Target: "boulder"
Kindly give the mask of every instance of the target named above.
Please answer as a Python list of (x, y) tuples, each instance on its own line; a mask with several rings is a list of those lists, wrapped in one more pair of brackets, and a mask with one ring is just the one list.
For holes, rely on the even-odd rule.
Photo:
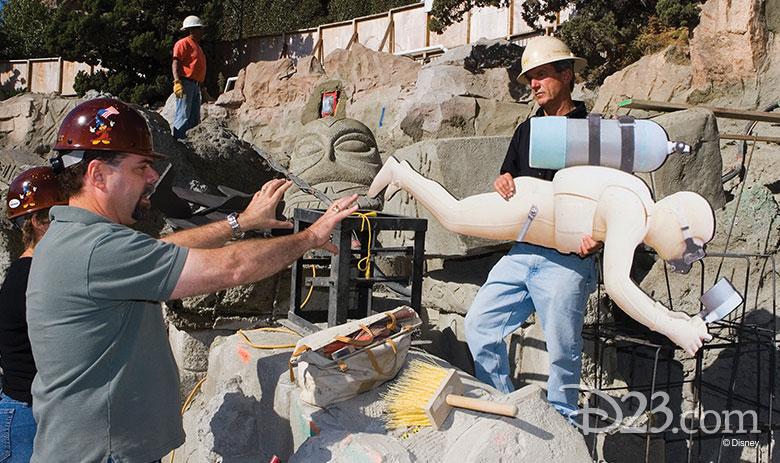
[(345, 108), (348, 117), (360, 121), (371, 129), (374, 134), (381, 153), (392, 153), (397, 149), (413, 144), (414, 140), (401, 129), (400, 123), (406, 116), (410, 100), (415, 98), (413, 87), (403, 87), (399, 85), (394, 85), (374, 89), (356, 99), (351, 99), (347, 108)]
[[(34, 151), (40, 155), (46, 155), (55, 143), (60, 124), (64, 118), (73, 108), (84, 100), (80, 98), (66, 98), (53, 95), (47, 95), (32, 93), (23, 93), (0, 102), (0, 141), (5, 149), (26, 149)], [(93, 94), (92, 99), (98, 96)]]
[[(262, 61), (251, 63), (245, 68), (245, 78), (240, 89), (244, 100), (240, 107), (231, 113), (233, 120), (230, 124), (231, 129), (243, 140), (260, 145), (272, 152), (289, 150), (295, 135), (301, 128), (301, 118), (305, 104), (315, 84), (325, 75), (320, 63), (313, 59), (300, 59), (297, 68), (291, 59), (285, 58), (275, 61)], [(234, 95), (231, 99), (238, 100)], [(238, 87), (234, 91), (240, 91)]]
[(216, 186), (223, 185), (252, 195), (261, 188), (263, 184), (275, 177), (277, 173), (253, 150), (250, 144), (239, 139), (226, 125), (223, 121), (215, 118), (210, 118), (188, 131), (188, 138), (182, 141), (188, 149), (180, 152), (187, 157), (183, 161), (190, 165), (197, 174), (197, 179), (201, 184), (208, 185), (209, 192), (217, 193)]
[(489, 39), (481, 38), (475, 42), (451, 49), (431, 62), (443, 65), (449, 65), (460, 66), (472, 73), (479, 73), (486, 69), (500, 68), (510, 69), (514, 74), (514, 81), (521, 70), (521, 60), (524, 47), (503, 39)]
[(398, 439), (380, 434), (339, 430), (329, 430), (307, 440), (288, 462), (293, 463), (359, 461), (374, 461), (386, 463), (411, 463), (415, 461), (409, 453), (400, 443)]
[[(290, 105), (292, 103), (302, 103), (309, 94), (312, 87), (320, 79), (324, 73), (321, 67), (317, 66), (301, 67), (299, 72), (292, 60), (287, 57), (276, 61), (260, 61), (249, 64), (246, 68), (246, 75), (243, 87), (244, 104), (253, 109), (268, 108), (273, 108)], [(311, 65), (317, 61), (310, 61)]]
[(415, 142), (425, 139), (471, 136), (511, 135), (517, 125), (530, 115), (531, 105), (516, 102), (520, 97), (528, 94), (528, 88), (517, 83), (518, 67), (522, 48), (504, 40), (482, 41), (456, 48), (423, 66), (418, 75), (413, 96), (409, 98), (399, 128)]
[[(400, 161), (408, 161), (412, 167), (425, 177), (438, 182), (457, 198), (462, 198), (476, 194), (492, 191), (492, 186), (509, 145), (510, 137), (497, 137), (472, 137), (422, 141), (406, 148), (397, 150), (393, 155)], [(429, 219), (425, 250), (427, 256), (455, 256), (478, 255), (493, 252), (497, 246), (502, 246), (503, 242), (453, 233), (443, 228), (434, 217), (406, 192), (401, 191), (385, 204), (383, 212)], [(413, 235), (402, 232), (382, 234), (383, 245), (410, 245)]]
[(436, 102), (440, 102), (452, 96), (467, 96), (505, 101), (515, 101), (514, 96), (510, 90), (520, 86), (511, 79), (509, 71), (505, 68), (484, 69), (477, 74), (468, 70), (463, 67), (450, 64), (442, 64), (437, 60), (426, 65), (420, 70), (416, 85), (416, 93), (421, 97)]
[(329, 77), (338, 79), (344, 82), (346, 91), (355, 98), (364, 93), (377, 88), (396, 85), (407, 86), (411, 85), (416, 81), (420, 65), (410, 58), (389, 53), (373, 51), (359, 43), (354, 43), (349, 50), (337, 49), (330, 53), (324, 60), (323, 67)]
[[(454, 313), (465, 316), (475, 297), (481, 285), (486, 281), (488, 273), (501, 257), (505, 255), (511, 245), (507, 243), (494, 253), (463, 258), (437, 259), (428, 259), (426, 263), (426, 270), (423, 281), (422, 302), (423, 306), (442, 312)], [(426, 236), (426, 249), (430, 242)], [(429, 232), (433, 224), (429, 222), (428, 226)]]
[[(175, 453), (174, 463), (231, 460), (236, 463), (266, 461), (275, 455), (285, 461), (342, 461), (342, 457), (361, 460), (376, 455), (384, 461), (490, 461), (513, 461), (512, 456), (531, 454), (543, 461), (587, 461), (588, 451), (582, 436), (559, 415), (545, 399), (541, 389), (532, 386), (505, 396), (463, 373), (459, 373), (465, 388), (464, 395), (517, 404), (520, 411), (516, 419), (456, 409), (449, 414), (441, 429), (421, 428), (416, 432), (403, 428), (390, 431), (385, 429), (382, 395), (391, 382), (348, 400), (334, 404), (325, 409), (305, 404), (298, 399), (299, 391), (290, 381), (287, 369), (290, 350), (280, 348), (258, 349), (252, 347), (238, 335), (216, 338), (211, 348), (207, 378), (188, 406), (183, 419), (188, 441)], [(297, 338), (285, 333), (255, 331), (246, 333), (249, 340), (256, 345), (278, 346), (295, 343)], [(431, 357), (413, 349), (406, 360)]]
[(235, 109), (241, 106), (246, 101), (243, 92), (244, 85), (246, 78), (246, 68), (243, 68), (238, 72), (237, 77), (232, 90), (220, 94), (215, 104), (221, 106), (228, 108)]
[[(593, 104), (591, 112), (611, 115), (618, 112), (618, 103), (628, 98), (640, 99), (667, 102), (685, 102), (691, 92), (692, 71), (690, 62), (685, 53), (676, 46), (672, 46), (660, 52), (640, 58), (638, 61), (607, 77), (599, 89), (598, 96)], [(629, 110), (628, 114), (637, 117), (648, 117), (648, 112), (636, 110)], [(621, 114), (625, 114), (625, 109), (620, 109)]]
[[(545, 399), (543, 391), (538, 386), (529, 386), (506, 396), (459, 371), (466, 396), (516, 404), (519, 411), (516, 419), (453, 408), (440, 429), (403, 427), (395, 430), (384, 430), (382, 395), (392, 382), (354, 398), (323, 409), (306, 405), (294, 400), (290, 416), (293, 427), (297, 450), (290, 461), (342, 461), (332, 456), (344, 455), (348, 448), (354, 452), (350, 456), (358, 461), (369, 461), (372, 456), (388, 450), (394, 461), (457, 462), (463, 461), (476, 462), (516, 461), (532, 454), (535, 461), (590, 461), (587, 448), (581, 434), (564, 420)], [(411, 351), (408, 360), (420, 357), (420, 353)], [(303, 431), (303, 435), (297, 436), (297, 431)], [(359, 432), (361, 437), (354, 439)]]
[[(723, 169), (718, 128), (715, 116), (708, 110), (695, 108), (683, 111), (671, 112), (652, 119), (663, 127), (669, 135), (670, 140), (681, 141), (691, 146), (691, 152), (687, 153), (670, 155), (659, 170), (653, 173), (657, 201), (675, 192), (684, 190), (698, 193), (707, 199), (715, 209), (722, 207), (726, 201), (721, 177)], [(641, 175), (646, 180), (648, 175)]]
[(763, 5), (749, 0), (708, 0), (702, 5), (699, 23), (695, 29), (690, 43), (693, 72), (692, 87), (701, 89), (709, 84), (717, 86), (727, 84), (743, 85), (754, 82), (757, 73), (770, 59), (767, 44), (768, 34)]
[[(207, 378), (182, 417), (187, 438), (184, 445), (177, 450), (173, 461), (179, 463), (187, 462), (196, 463), (207, 461), (231, 461), (235, 463), (269, 462), (274, 455), (287, 462), (293, 452), (293, 443), (288, 414), (290, 409), (290, 395), (295, 387), (289, 380), (288, 365), (290, 348), (278, 348), (260, 349), (251, 346), (238, 334), (224, 338), (220, 338), (212, 345), (209, 357)], [(255, 345), (274, 346), (294, 345), (299, 337), (286, 333), (259, 331), (246, 332), (247, 339)]]
[(188, 395), (207, 374), (209, 348), (217, 337), (233, 335), (233, 331), (223, 330), (195, 330), (179, 329), (173, 324), (168, 324), (168, 335), (172, 351), (178, 367), (181, 384), (182, 401), (186, 400)]

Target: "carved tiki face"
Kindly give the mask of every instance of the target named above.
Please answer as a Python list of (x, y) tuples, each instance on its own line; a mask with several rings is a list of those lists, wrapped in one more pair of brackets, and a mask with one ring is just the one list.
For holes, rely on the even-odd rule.
[[(381, 200), (365, 198), (368, 188), (381, 166), (381, 161), (374, 136), (370, 129), (355, 119), (326, 117), (312, 121), (303, 126), (303, 130), (296, 140), (290, 162), (289, 171), (333, 199), (357, 193), (362, 196), (358, 199), (359, 207), (369, 209), (381, 209)], [(294, 208), (322, 208), (326, 206), (313, 197), (293, 188), (285, 194), (285, 215), (290, 217)]]

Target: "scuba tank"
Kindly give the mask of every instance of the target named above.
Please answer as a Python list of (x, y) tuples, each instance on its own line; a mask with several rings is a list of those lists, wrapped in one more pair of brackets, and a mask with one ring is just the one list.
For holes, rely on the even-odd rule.
[(671, 153), (690, 153), (690, 147), (682, 142), (672, 142), (662, 127), (654, 122), (642, 119), (638, 120), (628, 116), (622, 116), (618, 119), (602, 119), (601, 114), (591, 114), (585, 119), (577, 119), (560, 116), (535, 117), (530, 119), (530, 132), (529, 163), (531, 167), (557, 170), (566, 167), (582, 165), (589, 165), (610, 167), (629, 172), (651, 172), (658, 169)]

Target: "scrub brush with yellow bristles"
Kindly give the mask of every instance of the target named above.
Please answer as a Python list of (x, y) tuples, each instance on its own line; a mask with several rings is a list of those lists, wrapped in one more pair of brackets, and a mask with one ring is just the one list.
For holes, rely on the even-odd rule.
[(388, 430), (406, 426), (432, 426), (439, 429), (451, 411), (451, 407), (455, 407), (512, 417), (516, 416), (518, 411), (516, 405), (472, 398), (462, 396), (463, 385), (455, 369), (447, 369), (430, 362), (415, 359), (411, 361), (406, 369), (396, 382), (391, 385), (382, 397), (385, 403), (386, 421)]

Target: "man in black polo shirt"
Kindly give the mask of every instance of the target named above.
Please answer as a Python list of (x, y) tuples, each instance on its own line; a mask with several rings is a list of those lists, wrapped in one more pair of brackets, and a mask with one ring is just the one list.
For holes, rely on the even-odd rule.
[[(519, 328), (532, 313), (536, 312), (544, 332), (550, 359), (550, 371), (548, 381), (548, 400), (570, 422), (575, 423), (582, 360), (581, 355), (583, 342), (581, 333), (587, 299), (596, 286), (596, 269), (592, 253), (601, 245), (587, 236), (582, 241), (579, 254), (564, 255), (553, 249), (519, 242), (492, 269), (485, 284), (481, 288), (467, 314), (465, 324), (467, 341), (475, 362), (475, 377), (506, 393), (514, 390), (504, 338)], [(572, 100), (574, 73), (584, 66), (585, 60), (573, 55), (566, 44), (554, 37), (538, 37), (529, 41), (522, 57), (522, 71), (517, 81), (529, 85), (540, 107), (535, 116), (562, 116), (585, 119), (587, 113), (584, 103)], [(516, 130), (493, 188), (507, 201), (515, 192), (514, 178), (524, 175), (551, 181), (556, 171), (531, 168), (529, 164), (529, 146), (530, 120), (524, 121)]]

